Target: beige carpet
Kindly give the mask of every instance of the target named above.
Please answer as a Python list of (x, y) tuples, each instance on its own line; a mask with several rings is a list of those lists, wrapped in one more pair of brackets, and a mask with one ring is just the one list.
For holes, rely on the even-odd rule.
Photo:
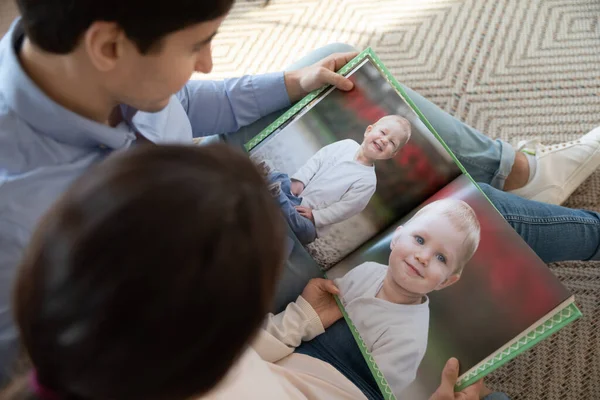
[[(258, 3), (240, 0), (224, 25), (214, 43), (215, 69), (211, 77), (219, 78), (241, 74), (279, 70), (313, 48), (332, 42), (345, 42), (360, 48), (372, 46), (399, 80), (419, 91), (447, 111), (489, 135), (513, 142), (525, 138), (539, 137), (549, 144), (571, 140), (600, 124), (600, 2), (596, 0), (301, 0), (276, 0), (264, 8)], [(506, 392), (514, 399), (594, 400), (600, 397), (600, 263), (561, 263), (551, 267), (575, 295), (585, 317), (494, 373), (488, 380), (489, 386)], [(600, 212), (600, 171), (597, 171), (571, 198), (566, 206), (590, 208)], [(0, 32), (4, 32), (14, 13), (11, 0), (0, 0)]]

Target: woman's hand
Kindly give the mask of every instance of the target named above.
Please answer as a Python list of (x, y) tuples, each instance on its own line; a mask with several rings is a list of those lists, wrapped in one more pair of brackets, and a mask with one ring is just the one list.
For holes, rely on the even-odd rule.
[(480, 392), (483, 385), (483, 380), (481, 380), (459, 392), (454, 392), (454, 387), (458, 379), (459, 369), (459, 361), (455, 358), (451, 358), (446, 364), (442, 373), (442, 377), (440, 385), (436, 391), (429, 400), (480, 400)]
[(313, 308), (318, 315), (324, 328), (326, 329), (343, 316), (333, 296), (339, 294), (339, 290), (331, 280), (319, 278), (313, 278), (308, 283), (301, 295)]

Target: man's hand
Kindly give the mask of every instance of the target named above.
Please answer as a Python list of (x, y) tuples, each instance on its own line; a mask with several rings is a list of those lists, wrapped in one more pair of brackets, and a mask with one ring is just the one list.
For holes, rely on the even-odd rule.
[(343, 316), (333, 296), (339, 294), (339, 290), (331, 280), (319, 278), (313, 278), (308, 283), (301, 295), (313, 308), (318, 315), (324, 328), (326, 329)]
[(296, 206), (295, 208), (301, 216), (302, 216), (308, 219), (313, 222), (314, 225), (315, 223), (313, 214), (312, 209), (302, 206)]
[(459, 369), (459, 361), (455, 358), (451, 358), (446, 364), (442, 373), (442, 379), (440, 385), (436, 391), (429, 400), (480, 400), (480, 391), (483, 385), (483, 380), (481, 380), (459, 392), (454, 392), (454, 387), (458, 379)]
[(291, 187), (291, 193), (296, 196), (299, 196), (302, 192), (304, 190), (305, 186), (302, 182), (296, 180), (292, 180)]
[(295, 71), (289, 71), (284, 74), (285, 85), (291, 102), (297, 101), (312, 91), (328, 84), (333, 85), (341, 90), (347, 91), (352, 89), (354, 85), (349, 79), (335, 72), (355, 57), (359, 53), (353, 52), (347, 53), (335, 53), (312, 65)]

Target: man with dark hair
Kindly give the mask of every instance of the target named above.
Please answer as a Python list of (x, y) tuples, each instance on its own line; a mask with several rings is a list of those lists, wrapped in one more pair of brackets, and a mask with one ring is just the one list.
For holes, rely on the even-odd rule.
[(250, 76), (222, 81), (188, 81), (193, 72), (209, 73), (212, 69), (211, 42), (234, 0), (172, 0), (168, 1), (126, 0), (17, 0), (21, 15), (0, 43), (0, 277), (0, 378), (5, 375), (17, 351), (17, 336), (11, 316), (10, 297), (15, 271), (31, 233), (40, 217), (77, 176), (115, 150), (123, 150), (137, 143), (192, 143), (192, 137), (231, 132), (277, 110), (283, 109), (309, 92), (325, 84), (333, 84), (343, 89), (352, 88), (352, 82), (334, 72), (351, 59), (356, 53), (334, 54), (317, 64), (297, 71)]

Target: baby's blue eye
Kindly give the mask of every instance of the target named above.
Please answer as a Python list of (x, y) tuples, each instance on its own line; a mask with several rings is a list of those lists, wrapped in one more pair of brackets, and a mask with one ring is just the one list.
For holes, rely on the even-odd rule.
[(423, 245), (425, 241), (424, 240), (421, 236), (416, 235), (415, 238), (416, 242), (421, 245)]
[(438, 254), (437, 257), (438, 260), (443, 263), (446, 263), (446, 259), (444, 255), (440, 254)]

